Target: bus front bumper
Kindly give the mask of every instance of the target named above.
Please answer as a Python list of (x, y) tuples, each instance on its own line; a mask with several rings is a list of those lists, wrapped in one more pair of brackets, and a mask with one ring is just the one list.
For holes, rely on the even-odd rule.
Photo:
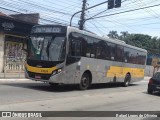
[[(47, 79), (43, 79), (43, 76), (42, 78), (40, 77), (41, 78), (32, 77), (29, 75), (27, 71), (25, 71), (25, 78), (31, 79), (31, 80), (44, 82), (55, 83), (62, 83), (63, 85), (64, 81), (62, 79), (63, 74), (62, 76), (63, 73), (61, 72), (54, 75), (49, 75)], [(40, 76), (41, 76), (41, 75), (40, 74)]]

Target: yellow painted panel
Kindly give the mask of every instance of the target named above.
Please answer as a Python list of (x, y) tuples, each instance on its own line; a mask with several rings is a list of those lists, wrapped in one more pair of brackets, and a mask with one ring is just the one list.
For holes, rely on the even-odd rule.
[(144, 69), (140, 68), (132, 68), (124, 67), (110, 66), (110, 68), (106, 73), (106, 77), (115, 77), (113, 76), (120, 77), (125, 77), (126, 75), (126, 73), (130, 72), (133, 78), (134, 77), (144, 77)]
[(41, 68), (29, 66), (30, 65), (26, 64), (26, 67), (28, 71), (36, 73), (49, 74), (53, 73), (51, 72), (57, 69), (56, 65), (55, 67), (47, 68)]

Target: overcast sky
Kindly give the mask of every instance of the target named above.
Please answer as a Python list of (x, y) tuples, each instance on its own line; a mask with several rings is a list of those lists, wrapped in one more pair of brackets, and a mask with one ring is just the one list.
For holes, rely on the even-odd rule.
[[(107, 35), (109, 31), (113, 30), (118, 31), (118, 33), (122, 31), (127, 31), (130, 33), (138, 33), (147, 34), (152, 36), (156, 36), (160, 37), (160, 5), (158, 6), (131, 12), (116, 15), (108, 16), (101, 18), (86, 21), (85, 26), (86, 29), (96, 33), (101, 36), (106, 35)], [(1, 8), (0, 11), (5, 13), (8, 14), (15, 14), (17, 13), (12, 11), (8, 11), (11, 10), (18, 11), (22, 13), (40, 13), (40, 17), (47, 19), (45, 20), (41, 20), (40, 18), (40, 23), (43, 24), (56, 24), (53, 22), (56, 22), (69, 25), (70, 17), (76, 12), (82, 9), (82, 0), (26, 0), (0, 0), (1, 1), (0, 6), (1, 7), (9, 9), (10, 10), (6, 10), (5, 10)], [(122, 3), (121, 8), (116, 8), (108, 10), (105, 9), (107, 9), (107, 3), (103, 5), (97, 7), (86, 11), (86, 18), (88, 18), (96, 14), (101, 11), (106, 10), (103, 14), (101, 14), (98, 16), (105, 15), (109, 15), (111, 14), (120, 12), (139, 8), (147, 6), (157, 5), (160, 4), (160, 1), (160, 0), (122, 0)], [(87, 0), (87, 6), (85, 7), (90, 7), (105, 1), (106, 0)], [(77, 26), (80, 14), (76, 15), (73, 20), (73, 25)]]

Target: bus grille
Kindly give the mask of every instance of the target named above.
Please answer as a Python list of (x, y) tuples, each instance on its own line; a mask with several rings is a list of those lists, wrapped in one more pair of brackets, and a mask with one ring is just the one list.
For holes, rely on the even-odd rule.
[(49, 79), (51, 76), (51, 74), (41, 74), (30, 72), (28, 70), (28, 74), (30, 78), (35, 78), (35, 75), (37, 75), (41, 77), (41, 79), (45, 80), (49, 80)]

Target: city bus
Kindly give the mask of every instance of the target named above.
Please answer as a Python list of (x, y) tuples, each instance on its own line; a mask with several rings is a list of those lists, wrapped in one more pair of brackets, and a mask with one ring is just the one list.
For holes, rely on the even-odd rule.
[(28, 41), (28, 46), (27, 50), (28, 55), (26, 60), (25, 69), (25, 74), (26, 78), (33, 79), (31, 80), (46, 82), (54, 86), (62, 84), (77, 84), (81, 90), (88, 89), (92, 84), (103, 83), (108, 83), (112, 82), (115, 83), (120, 82), (126, 87), (130, 85), (130, 83), (144, 79), (144, 72), (146, 61), (147, 51), (143, 49), (126, 44), (124, 41), (101, 37), (93, 33), (69, 26), (53, 25), (38, 25), (33, 27), (31, 33), (30, 38)]

